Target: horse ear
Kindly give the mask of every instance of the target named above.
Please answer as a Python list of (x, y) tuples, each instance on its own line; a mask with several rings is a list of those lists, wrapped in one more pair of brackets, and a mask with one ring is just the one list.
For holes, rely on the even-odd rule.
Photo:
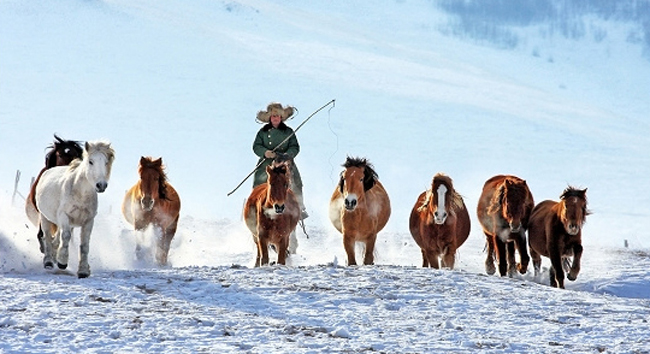
[(86, 151), (88, 151), (90, 147), (90, 146), (89, 142), (85, 142), (84, 147)]
[(163, 166), (162, 165), (162, 157), (159, 158), (153, 161), (154, 165), (157, 167)]
[(344, 183), (344, 179), (343, 174), (341, 174), (339, 182), (339, 190), (342, 195), (343, 193)]
[(141, 155), (140, 164), (140, 165), (144, 165), (147, 161), (146, 157), (142, 156)]

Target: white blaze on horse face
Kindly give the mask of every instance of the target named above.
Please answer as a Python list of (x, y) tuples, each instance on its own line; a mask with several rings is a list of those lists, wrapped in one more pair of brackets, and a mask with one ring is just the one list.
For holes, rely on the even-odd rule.
[(447, 217), (447, 213), (445, 207), (445, 200), (446, 192), (448, 191), (447, 187), (443, 184), (438, 187), (437, 192), (438, 198), (437, 209), (434, 214), (434, 219), (435, 223), (440, 225), (444, 223)]
[(89, 155), (87, 165), (86, 175), (89, 181), (95, 188), (96, 192), (100, 193), (104, 192), (108, 184), (108, 180), (110, 176), (110, 170), (109, 161), (106, 155), (98, 152), (94, 152)]

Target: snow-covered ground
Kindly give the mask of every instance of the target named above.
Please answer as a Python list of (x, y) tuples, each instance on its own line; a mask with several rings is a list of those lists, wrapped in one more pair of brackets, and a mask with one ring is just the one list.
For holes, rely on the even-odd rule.
[[(382, 1), (365, 4), (344, 1), (206, 0), (4, 1), (0, 1), (0, 248), (0, 353), (39, 352), (233, 352), (252, 353), (381, 352), (389, 353), (482, 352), (650, 353), (650, 182), (650, 121), (648, 42), (639, 21), (588, 14), (563, 13), (586, 34), (578, 39), (549, 34), (544, 22), (512, 29), (518, 45), (504, 50), (499, 37), (481, 36), (481, 42), (457, 32), (458, 13), (446, 13), (432, 1)], [(563, 291), (549, 288), (547, 270), (536, 280), (530, 273), (510, 279), (485, 275), (482, 233), (474, 212), (484, 180), (503, 172), (525, 177), (537, 202), (556, 198), (568, 184), (588, 189), (590, 215), (583, 232), (585, 251), (580, 276)], [(44, 271), (33, 228), (25, 216), (20, 195), (12, 204), (16, 169), (22, 172), (17, 191), (26, 196), (30, 180), (40, 169), (53, 133), (76, 140), (110, 139), (117, 153), (109, 188), (102, 194), (91, 242), (91, 278), (76, 279), (76, 251), (71, 252), (70, 271)], [(299, 249), (286, 266), (252, 268), (255, 247), (239, 216), (251, 181), (229, 197), (225, 196), (256, 164), (250, 146), (258, 128), (253, 115), (272, 100), (294, 105), (301, 111), (289, 124), (294, 127), (333, 98), (337, 104), (313, 117), (297, 134), (303, 150), (297, 159), (305, 185), (308, 237), (299, 232)], [(327, 205), (346, 155), (368, 157), (392, 199), (393, 213), (385, 230), (378, 237), (376, 266), (346, 267), (341, 238), (327, 220)], [(170, 267), (161, 269), (134, 259), (135, 240), (119, 211), (123, 194), (135, 181), (137, 164), (141, 155), (163, 156), (169, 178), (182, 197), (181, 221), (170, 252)], [(459, 252), (455, 271), (420, 269), (421, 256), (408, 231), (408, 214), (419, 193), (426, 189), (436, 171), (449, 174), (471, 211), (472, 233)]]

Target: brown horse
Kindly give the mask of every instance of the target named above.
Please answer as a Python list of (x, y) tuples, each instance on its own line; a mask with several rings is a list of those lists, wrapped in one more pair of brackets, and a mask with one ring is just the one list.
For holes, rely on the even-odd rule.
[(372, 166), (364, 159), (348, 157), (343, 165), (345, 169), (341, 175), (339, 183), (331, 198), (329, 212), (331, 222), (338, 231), (342, 233), (344, 246), (348, 260), (348, 265), (356, 265), (355, 252), (355, 242), (365, 242), (365, 250), (364, 265), (370, 265), (374, 263), (374, 248), (377, 234), (386, 225), (391, 213), (390, 200), (382, 184), (378, 181), (378, 177)]
[(169, 184), (161, 158), (154, 160), (150, 157), (141, 157), (138, 169), (139, 181), (127, 191), (122, 204), (122, 212), (124, 217), (134, 228), (136, 232), (136, 255), (140, 260), (143, 256), (142, 243), (143, 233), (149, 225), (153, 225), (156, 238), (156, 246), (155, 259), (158, 265), (166, 265), (171, 242), (176, 232), (181, 205), (181, 200), (175, 189)]
[[(495, 251), (498, 258), (499, 271), (501, 276), (505, 276), (506, 272), (511, 278), (518, 271), (522, 274), (526, 273), (529, 261), (529, 257), (526, 246), (526, 233), (529, 217), (534, 205), (534, 200), (525, 180), (511, 175), (497, 175), (486, 181), (477, 206), (477, 215), (487, 239), (488, 254), (485, 264), (487, 274), (494, 274), (496, 270), (494, 264)], [(520, 264), (515, 264), (515, 245), (520, 255)]]
[(44, 171), (52, 167), (59, 166), (68, 166), (73, 160), (82, 158), (83, 149), (78, 142), (70, 140), (65, 140), (54, 134), (55, 142), (50, 146), (45, 158), (45, 167), (41, 170), (32, 184), (25, 204), (25, 211), (28, 218), (33, 225), (39, 228), (37, 235), (41, 253), (44, 253), (43, 233), (39, 226), (39, 212), (36, 207), (35, 196), (36, 187)]
[(244, 220), (248, 228), (252, 233), (257, 246), (256, 267), (269, 264), (269, 245), (274, 245), (278, 253), (278, 263), (285, 266), (290, 235), (294, 230), (300, 218), (300, 207), (296, 197), (290, 187), (291, 178), (287, 161), (280, 163), (274, 163), (266, 168), (267, 182), (256, 186), (252, 191), (245, 204), (243, 212)]
[(457, 193), (453, 187), (452, 178), (440, 173), (434, 176), (431, 189), (420, 194), (411, 212), (409, 225), (412, 236), (422, 251), (423, 267), (439, 268), (439, 257), (441, 257), (442, 266), (452, 269), (454, 268), (456, 250), (465, 242), (469, 235), (470, 229), (470, 220), (468, 212), (461, 195)]
[[(550, 272), (550, 286), (564, 288), (564, 273), (567, 272), (567, 278), (572, 281), (576, 279), (580, 270), (580, 262), (583, 250), (581, 243), (581, 235), (582, 227), (586, 220), (586, 216), (590, 214), (587, 208), (586, 189), (582, 190), (572, 187), (568, 187), (563, 191), (559, 202), (546, 200), (536, 205), (532, 212), (529, 224), (529, 245), (536, 278), (539, 274), (541, 263), (541, 255), (550, 258), (551, 263)], [(569, 259), (573, 258), (572, 265)]]

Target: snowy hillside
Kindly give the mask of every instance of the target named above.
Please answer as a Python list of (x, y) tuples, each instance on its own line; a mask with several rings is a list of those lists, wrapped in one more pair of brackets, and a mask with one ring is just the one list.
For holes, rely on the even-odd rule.
[[(648, 352), (650, 302), (650, 191), (650, 121), (649, 1), (619, 1), (613, 9), (608, 1), (499, 1), (487, 8), (481, 1), (382, 0), (378, 2), (243, 0), (238, 1), (44, 0), (2, 0), (0, 8), (0, 352), (148, 352), (165, 349), (176, 352), (404, 352)], [(484, 276), (484, 239), (474, 211), (484, 182), (494, 174), (511, 173), (526, 179), (537, 202), (557, 198), (568, 184), (588, 189), (590, 214), (582, 235), (585, 248), (581, 275), (562, 292), (548, 287), (548, 271), (536, 280), (531, 273), (512, 279)], [(69, 273), (44, 271), (33, 228), (22, 211), (31, 178), (38, 173), (54, 134), (81, 141), (105, 138), (112, 142), (117, 156), (108, 190), (99, 196), (100, 206), (91, 242), (91, 278), (76, 280), (74, 265)], [(294, 127), (333, 98), (336, 105), (317, 114), (297, 133), (302, 148), (297, 160), (305, 185), (308, 237), (299, 232), (300, 247), (287, 266), (252, 269), (255, 247), (240, 217), (251, 180), (231, 196), (226, 196), (256, 165), (251, 142), (259, 128), (254, 114), (272, 100), (297, 106), (300, 114), (288, 124)], [(376, 266), (346, 267), (341, 238), (327, 218), (327, 204), (347, 155), (369, 158), (389, 194), (394, 212), (378, 239)], [(135, 238), (120, 213), (121, 198), (137, 177), (137, 163), (142, 156), (163, 157), (169, 179), (182, 197), (181, 221), (170, 252), (170, 267), (162, 269), (134, 259)], [(473, 227), (452, 271), (420, 270), (421, 256), (408, 231), (408, 216), (415, 200), (438, 171), (449, 175), (468, 206)], [(14, 203), (14, 183), (17, 169), (22, 173)], [(69, 264), (76, 265), (76, 247)]]

